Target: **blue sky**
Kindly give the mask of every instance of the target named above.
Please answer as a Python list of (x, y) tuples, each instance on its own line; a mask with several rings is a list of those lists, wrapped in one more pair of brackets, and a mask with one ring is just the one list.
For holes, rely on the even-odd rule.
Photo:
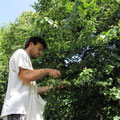
[(36, 2), (39, 0), (1, 0), (0, 3), (0, 26), (3, 26), (5, 24), (9, 24), (9, 22), (14, 22), (16, 18), (18, 18), (21, 13), (25, 11), (29, 11), (31, 10), (35, 11), (34, 10), (31, 6), (30, 8), (30, 5), (33, 5), (35, 1)]

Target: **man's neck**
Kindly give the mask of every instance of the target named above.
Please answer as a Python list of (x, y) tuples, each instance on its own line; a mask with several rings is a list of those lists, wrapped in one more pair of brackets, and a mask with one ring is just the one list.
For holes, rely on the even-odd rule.
[(29, 50), (30, 52), (29, 48), (26, 48), (25, 50), (29, 57), (31, 58), (30, 54)]

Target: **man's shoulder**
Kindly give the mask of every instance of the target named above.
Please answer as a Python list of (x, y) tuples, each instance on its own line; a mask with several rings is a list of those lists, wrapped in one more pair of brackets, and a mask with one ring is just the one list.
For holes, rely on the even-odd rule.
[(23, 49), (18, 49), (14, 52), (21, 53), (25, 53), (25, 50)]
[(26, 54), (26, 53), (24, 49), (18, 49), (12, 54)]
[(22, 55), (22, 56), (26, 56), (27, 55), (24, 49), (18, 49), (12, 54), (11, 58), (16, 57), (18, 57)]

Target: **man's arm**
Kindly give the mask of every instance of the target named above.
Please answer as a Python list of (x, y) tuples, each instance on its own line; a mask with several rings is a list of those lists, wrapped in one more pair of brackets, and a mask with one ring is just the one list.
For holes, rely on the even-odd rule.
[(55, 69), (51, 69), (47, 68), (40, 69), (34, 70), (36, 69), (32, 70), (24, 69), (20, 67), (19, 68), (19, 75), (20, 77), (23, 81), (23, 83), (31, 83), (29, 82), (34, 81), (39, 80), (39, 79), (48, 75), (49, 76), (53, 76), (51, 77), (56, 78), (60, 77), (60, 71), (59, 71)]
[(38, 87), (38, 92), (39, 94), (43, 94), (47, 92), (52, 88), (53, 88), (53, 85), (48, 86)]
[[(52, 85), (48, 86), (38, 87), (38, 92), (39, 94), (43, 94), (47, 92), (54, 87), (52, 86), (54, 85)], [(66, 87), (66, 84), (62, 84), (64, 85), (57, 85), (56, 88), (62, 89)]]

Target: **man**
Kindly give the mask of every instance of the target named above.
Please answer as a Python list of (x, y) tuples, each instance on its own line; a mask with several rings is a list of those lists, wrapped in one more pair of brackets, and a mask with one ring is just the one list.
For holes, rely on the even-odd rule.
[[(40, 69), (33, 69), (32, 64), (30, 60), (30, 58), (33, 59), (35, 59), (39, 57), (42, 53), (43, 49), (47, 46), (45, 42), (42, 38), (38, 37), (32, 37), (26, 42), (25, 46), (25, 50), (23, 49), (19, 49), (14, 52), (10, 59), (9, 64), (9, 73), (7, 90), (6, 95), (3, 106), (1, 117), (2, 118), (5, 120), (26, 120), (26, 117), (28, 113), (30, 105), (30, 94), (32, 86), (35, 88), (36, 84), (35, 80), (36, 81), (43, 77), (48, 76), (53, 76), (51, 77), (56, 78), (60, 77), (60, 71), (59, 71), (55, 69), (46, 68)], [(47, 92), (51, 87), (52, 89), (52, 85), (50, 86), (38, 87), (37, 90), (39, 93), (43, 93)], [(44, 110), (44, 104), (43, 106), (39, 106), (39, 107), (43, 107)], [(31, 97), (32, 100), (35, 97)], [(35, 101), (36, 107), (37, 105)], [(29, 114), (31, 114), (30, 112)]]

